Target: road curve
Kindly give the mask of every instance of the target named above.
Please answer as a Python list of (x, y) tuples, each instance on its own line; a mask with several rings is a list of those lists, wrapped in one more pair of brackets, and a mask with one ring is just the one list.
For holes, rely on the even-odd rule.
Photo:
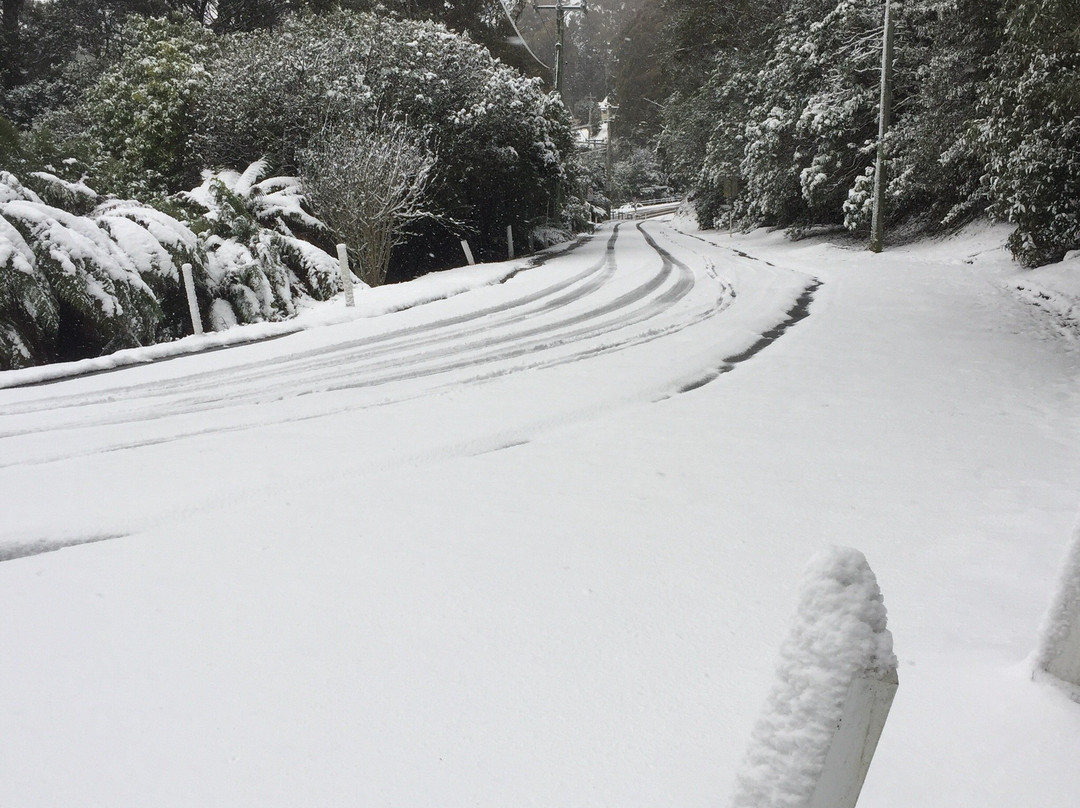
[[(317, 348), (288, 351), (289, 337), (276, 341), (273, 351), (246, 346), (231, 350), (227, 367), (213, 366), (195, 357), (172, 361), (165, 376), (139, 368), (35, 388), (4, 391), (0, 403), (0, 468), (26, 463), (40, 463), (87, 452), (112, 450), (296, 419), (295, 406), (287, 418), (277, 412), (281, 403), (301, 400), (303, 418), (387, 404), (521, 372), (576, 362), (657, 339), (719, 313), (734, 294), (718, 277), (711, 262), (695, 255), (684, 260), (656, 242), (657, 223), (620, 223), (604, 231), (570, 255), (523, 272), (497, 287), (497, 294), (464, 294), (445, 306), (428, 306), (427, 317), (387, 315), (342, 331), (339, 341)], [(66, 433), (79, 433), (83, 438), (66, 446)], [(40, 437), (56, 437), (44, 451)], [(140, 434), (149, 423), (153, 434)], [(163, 420), (176, 422), (163, 430)]]

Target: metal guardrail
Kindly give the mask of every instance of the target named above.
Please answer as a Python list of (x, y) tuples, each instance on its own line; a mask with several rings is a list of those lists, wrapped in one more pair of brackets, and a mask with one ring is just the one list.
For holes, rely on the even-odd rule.
[(644, 201), (621, 206), (612, 211), (612, 219), (637, 219), (672, 212), (678, 208), (682, 201), (681, 196), (661, 199)]

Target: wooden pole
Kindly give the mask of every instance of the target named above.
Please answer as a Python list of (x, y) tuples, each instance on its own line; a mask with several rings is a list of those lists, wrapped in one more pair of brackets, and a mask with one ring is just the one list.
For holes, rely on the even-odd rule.
[[(555, 5), (539, 5), (534, 2), (533, 7), (538, 12), (542, 10), (554, 10), (556, 14), (556, 55), (553, 80), (555, 93), (562, 99), (563, 73), (563, 54), (565, 27), (565, 16), (567, 12), (574, 11), (588, 12), (584, 1), (577, 5), (565, 4), (563, 0), (556, 0)], [(551, 200), (550, 218), (557, 221), (561, 218), (561, 196), (562, 192), (560, 179), (556, 177), (554, 182)]]
[(508, 258), (512, 260), (515, 256), (514, 244), (512, 226), (508, 225), (506, 229), (508, 250)]
[(461, 245), (467, 259), (469, 265), (473, 265), (476, 263), (472, 252), (467, 240), (461, 240)]
[(889, 129), (892, 100), (891, 86), (892, 80), (893, 43), (894, 38), (891, 9), (891, 0), (885, 0), (880, 94), (879, 127), (874, 182), (874, 198), (869, 249), (876, 253), (881, 253), (883, 244), (883, 223), (887, 174), (885, 139)]
[(561, 0), (557, 0), (555, 9), (556, 13), (556, 42), (555, 46), (556, 50), (554, 88), (557, 95), (562, 99), (563, 69), (563, 56), (565, 21), (565, 11)]

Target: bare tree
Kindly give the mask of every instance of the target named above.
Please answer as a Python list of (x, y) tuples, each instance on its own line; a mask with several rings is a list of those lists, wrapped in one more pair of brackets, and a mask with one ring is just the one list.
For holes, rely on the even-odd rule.
[(307, 196), (320, 218), (342, 238), (356, 258), (359, 278), (371, 286), (381, 285), (385, 281), (392, 248), (403, 241), (408, 223), (431, 215), (424, 207), (425, 192), (436, 163), (436, 156), (403, 121), (382, 118), (373, 125), (361, 128), (340, 127), (324, 129), (310, 146), (299, 154), (301, 176)]

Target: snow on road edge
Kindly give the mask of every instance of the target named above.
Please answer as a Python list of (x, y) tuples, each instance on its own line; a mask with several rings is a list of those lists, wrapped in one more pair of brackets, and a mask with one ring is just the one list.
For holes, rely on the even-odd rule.
[(585, 236), (553, 246), (527, 258), (467, 266), (431, 273), (407, 282), (367, 289), (357, 296), (355, 309), (345, 308), (343, 294), (338, 294), (329, 301), (313, 303), (294, 318), (284, 321), (240, 325), (225, 331), (188, 336), (175, 341), (122, 350), (104, 356), (8, 371), (0, 371), (0, 390), (56, 381), (278, 338), (311, 329), (379, 316), (431, 303), (481, 288), (501, 284), (522, 271), (533, 268), (554, 255), (570, 251), (585, 242)]

